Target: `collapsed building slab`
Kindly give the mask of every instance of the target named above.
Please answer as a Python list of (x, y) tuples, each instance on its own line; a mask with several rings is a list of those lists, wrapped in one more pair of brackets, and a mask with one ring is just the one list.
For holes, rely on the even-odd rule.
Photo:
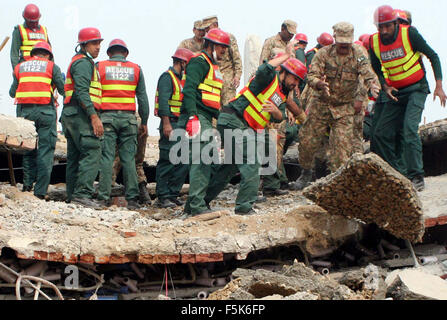
[(35, 127), (33, 122), (22, 118), (18, 118), (2, 114), (0, 114), (0, 150), (11, 150), (17, 153), (21, 153), (36, 149), (37, 134)]
[(303, 195), (328, 211), (329, 214), (338, 215), (358, 219), (366, 223), (375, 223), (380, 227), (397, 237), (415, 242), (421, 242), (425, 230), (422, 204), (411, 182), (390, 166), (378, 156), (374, 154), (361, 155), (356, 153), (349, 161), (336, 172), (318, 181), (303, 191)]

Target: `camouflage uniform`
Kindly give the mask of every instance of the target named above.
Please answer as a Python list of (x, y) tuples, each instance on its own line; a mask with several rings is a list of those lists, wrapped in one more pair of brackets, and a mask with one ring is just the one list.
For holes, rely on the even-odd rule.
[(241, 79), (242, 73), (242, 62), (236, 38), (230, 33), (230, 46), (223, 57), (223, 60), (219, 61), (219, 68), (223, 76), (224, 81), (223, 86), (221, 93), (221, 102), (222, 106), (228, 104), (231, 99), (235, 97), (237, 88), (234, 87), (232, 83), (235, 77)]
[[(352, 154), (354, 136), (354, 101), (364, 101), (364, 96), (362, 92), (363, 84), (359, 79), (361, 75), (364, 83), (369, 89), (374, 84), (378, 85), (374, 73), (372, 73), (368, 58), (364, 54), (360, 46), (353, 44), (350, 53), (346, 56), (339, 56), (336, 52), (336, 45), (332, 45), (322, 48), (314, 57), (308, 77), (308, 85), (314, 89), (310, 104), (309, 115), (300, 132), (299, 139), (299, 162), (302, 168), (310, 170), (316, 153), (323, 142), (328, 129), (330, 127), (329, 142), (329, 168), (333, 172), (346, 162)], [(353, 38), (353, 25), (346, 23), (340, 23), (333, 27), (341, 43)], [(325, 95), (323, 91), (317, 90), (316, 85), (325, 76), (329, 84), (330, 96)]]
[(194, 36), (193, 38), (186, 39), (181, 42), (178, 47), (179, 48), (185, 48), (190, 50), (196, 54), (203, 50), (204, 41), (201, 42), (203, 43), (199, 43), (195, 40)]
[(261, 53), (260, 60), (260, 64), (262, 64), (264, 60), (269, 61), (274, 58), (274, 56), (281, 52), (285, 52), (288, 43), (282, 40), (282, 39), (279, 33), (278, 34), (265, 40)]

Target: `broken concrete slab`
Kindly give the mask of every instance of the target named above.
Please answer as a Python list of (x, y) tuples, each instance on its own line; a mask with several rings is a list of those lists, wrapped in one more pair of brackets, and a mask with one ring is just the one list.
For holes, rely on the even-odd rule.
[[(387, 287), (385, 281), (386, 276), (387, 272), (376, 265), (370, 264), (365, 268), (344, 272), (341, 276), (337, 277), (338, 283), (345, 285), (354, 291), (370, 299), (375, 300), (382, 300), (386, 298), (386, 291)], [(332, 278), (334, 276), (329, 276)]]
[(16, 153), (23, 153), (36, 148), (37, 137), (37, 133), (33, 122), (23, 118), (19, 118), (2, 114), (0, 114), (0, 147), (4, 148), (9, 149)]
[(330, 215), (339, 215), (353, 219), (357, 219), (367, 223), (375, 223), (380, 227), (388, 231), (396, 237), (409, 240), (413, 242), (420, 242), (425, 232), (424, 219), (421, 202), (411, 182), (390, 166), (378, 156), (374, 154), (354, 154), (347, 163), (334, 173), (318, 181), (303, 191), (303, 195), (325, 209)]
[(425, 144), (429, 144), (445, 140), (447, 140), (447, 119), (442, 119), (419, 127), (419, 134), (424, 145)]
[(396, 300), (447, 300), (447, 282), (439, 277), (427, 274), (421, 271), (408, 269), (400, 272), (397, 274), (395, 279), (388, 288), (387, 295)]

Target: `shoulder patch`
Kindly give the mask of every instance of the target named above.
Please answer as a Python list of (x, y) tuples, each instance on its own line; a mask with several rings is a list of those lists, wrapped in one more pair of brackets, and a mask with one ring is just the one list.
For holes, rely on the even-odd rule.
[(359, 57), (357, 60), (359, 63), (363, 63), (362, 62), (367, 60), (368, 59), (364, 56)]

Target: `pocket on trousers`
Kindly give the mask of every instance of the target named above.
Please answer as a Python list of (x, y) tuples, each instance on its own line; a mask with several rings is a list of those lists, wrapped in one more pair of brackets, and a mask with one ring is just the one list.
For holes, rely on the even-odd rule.
[(87, 152), (91, 150), (100, 150), (101, 148), (101, 143), (100, 139), (93, 135), (89, 134), (81, 134), (81, 152)]
[(62, 114), (63, 116), (67, 116), (68, 117), (73, 116), (78, 114), (78, 111), (76, 107), (64, 107)]

